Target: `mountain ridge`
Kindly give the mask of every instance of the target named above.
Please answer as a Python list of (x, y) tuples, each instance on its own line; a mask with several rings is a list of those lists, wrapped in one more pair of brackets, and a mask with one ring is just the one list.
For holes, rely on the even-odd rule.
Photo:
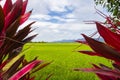
[[(75, 39), (77, 40), (73, 39), (67, 39), (69, 40), (65, 39), (57, 41), (52, 41), (55, 42), (74, 42), (78, 40), (84, 41), (86, 39), (82, 38), (80, 39)], [(93, 38), (95, 39), (102, 42), (104, 42), (103, 38), (99, 38), (99, 40), (97, 38)]]

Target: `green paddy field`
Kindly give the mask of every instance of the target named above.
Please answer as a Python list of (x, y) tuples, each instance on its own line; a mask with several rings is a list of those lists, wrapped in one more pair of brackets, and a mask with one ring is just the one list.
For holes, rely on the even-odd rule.
[(25, 51), (26, 56), (27, 60), (31, 60), (35, 58), (37, 55), (38, 57), (38, 59), (44, 61), (44, 62), (48, 62), (53, 61), (51, 64), (41, 70), (36, 73), (35, 74), (37, 78), (36, 80), (45, 80), (45, 79), (48, 75), (52, 73), (53, 74), (51, 78), (48, 80), (99, 80), (94, 73), (77, 72), (72, 69), (77, 68), (87, 68), (92, 67), (91, 64), (94, 63), (96, 64), (101, 63), (105, 64), (109, 66), (111, 66), (109, 61), (103, 58), (99, 57), (93, 57), (83, 54), (76, 52), (79, 50), (90, 50), (90, 48), (89, 47), (84, 45), (80, 46), (80, 44), (78, 43), (29, 43), (25, 45), (24, 48), (25, 49), (29, 48), (29, 49)]

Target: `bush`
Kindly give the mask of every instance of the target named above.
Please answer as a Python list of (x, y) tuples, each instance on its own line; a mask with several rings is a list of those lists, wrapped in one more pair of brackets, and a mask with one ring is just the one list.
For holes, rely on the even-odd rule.
[(27, 37), (29, 33), (30, 33), (34, 30), (31, 30), (31, 26), (34, 22), (31, 23), (27, 25), (22, 29), (18, 29), (29, 17), (32, 11), (26, 12), (26, 8), (28, 1), (29, 0), (23, 0), (25, 1), (19, 0), (18, 0), (14, 3), (13, 4), (11, 0), (6, 0), (6, 1), (3, 7), (0, 6), (0, 80), (34, 80), (35, 78), (35, 76), (31, 76), (31, 74), (35, 72), (48, 65), (50, 63), (42, 64), (41, 66), (42, 61), (35, 59), (28, 62), (25, 58), (24, 51), (22, 51), (22, 49), (24, 45), (25, 44), (33, 39), (37, 34)]
[(79, 51), (80, 53), (87, 54), (93, 56), (98, 56), (106, 58), (110, 60), (111, 60), (112, 64), (113, 67), (109, 67), (103, 64), (98, 64), (100, 65), (93, 64), (93, 68), (87, 68), (85, 69), (77, 68), (74, 70), (79, 71), (92, 72), (96, 73), (97, 76), (102, 80), (120, 80), (120, 32), (119, 27), (120, 22), (114, 22), (111, 20), (113, 19), (104, 15), (105, 18), (106, 16), (107, 22), (105, 24), (100, 22), (95, 22), (98, 32), (102, 38), (103, 38), (105, 42), (101, 42), (94, 39), (85, 35), (86, 34), (82, 34), (86, 41), (82, 42), (84, 41), (76, 41), (82, 43), (83, 43), (90, 46), (93, 50), (89, 51), (88, 50), (84, 51)]

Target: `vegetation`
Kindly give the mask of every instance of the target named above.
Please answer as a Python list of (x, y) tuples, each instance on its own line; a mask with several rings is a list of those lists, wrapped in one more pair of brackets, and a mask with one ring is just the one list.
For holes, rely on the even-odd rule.
[(35, 76), (33, 74), (31, 77), (31, 74), (35, 72), (45, 66), (46, 65), (43, 65), (41, 66), (42, 61), (36, 59), (35, 57), (34, 59), (29, 61), (29, 63), (25, 58), (24, 51), (22, 51), (22, 49), (24, 45), (25, 44), (33, 39), (36, 35), (37, 34), (27, 37), (30, 32), (32, 32), (31, 27), (31, 26), (34, 22), (31, 23), (25, 26), (23, 27), (25, 28), (20, 29), (20, 25), (22, 25), (29, 17), (32, 11), (26, 12), (26, 8), (28, 1), (29, 0), (18, 0), (14, 3), (12, 3), (12, 0), (6, 0), (6, 1), (3, 7), (0, 6), (0, 80), (34, 80), (35, 78)]
[(79, 43), (29, 43), (25, 45), (24, 49), (29, 48), (26, 53), (26, 59), (29, 60), (34, 59), (35, 56), (39, 56), (38, 59), (41, 59), (47, 62), (52, 61), (53, 61), (50, 65), (41, 70), (34, 74), (38, 77), (37, 78), (36, 80), (39, 80), (41, 76), (42, 77), (41, 80), (45, 80), (46, 76), (50, 74), (50, 73), (53, 74), (51, 78), (48, 80), (100, 80), (95, 76), (96, 75), (92, 73), (88, 73), (78, 72), (74, 71), (73, 69), (77, 67), (87, 67), (85, 68), (89, 67), (93, 67), (91, 65), (91, 63), (97, 63), (95, 64), (102, 63), (103, 63), (109, 66), (111, 66), (110, 62), (104, 58), (98, 57), (93, 56), (95, 57), (93, 57), (83, 54), (78, 53), (77, 50), (84, 50), (82, 49), (87, 50), (85, 49), (90, 50), (89, 46), (83, 45), (81, 47)]
[(114, 17), (120, 18), (120, 0), (94, 0), (96, 4), (97, 5), (101, 4), (103, 7), (107, 8), (108, 12), (111, 12)]
[[(78, 42), (86, 44), (90, 46), (93, 50), (92, 50), (87, 46), (83, 46), (79, 48), (83, 50), (81, 50), (75, 48), (79, 45), (75, 43), (64, 44), (44, 43), (45, 42), (35, 44), (33, 43), (27, 44), (24, 49), (24, 50), (22, 50), (24, 45), (32, 40), (36, 35), (37, 34), (27, 37), (29, 33), (33, 31), (32, 29), (31, 31), (31, 26), (34, 22), (31, 23), (25, 26), (24, 28), (20, 29), (20, 27), (29, 17), (32, 11), (26, 12), (26, 8), (28, 1), (29, 0), (18, 0), (14, 3), (12, 3), (12, 0), (6, 0), (6, 1), (3, 7), (0, 6), (0, 56), (0, 80), (34, 80), (35, 78), (34, 74), (38, 75), (37, 79), (35, 80), (42, 79), (47, 80), (52, 76), (51, 80), (76, 80), (80, 79), (85, 80), (93, 80), (93, 78), (97, 80), (98, 78), (94, 76), (96, 75), (90, 74), (82, 74), (82, 73), (79, 75), (72, 70), (71, 69), (75, 67), (91, 67), (88, 63), (94, 62), (93, 67), (94, 68), (91, 68), (84, 69), (78, 68), (73, 70), (79, 71), (83, 71), (92, 72), (96, 73), (97, 76), (103, 80), (119, 80), (120, 78), (120, 45), (119, 47), (120, 41), (120, 32), (119, 27), (118, 27), (120, 24), (119, 20), (117, 23), (112, 22), (111, 18), (107, 17), (106, 16), (107, 21), (108, 22), (104, 24), (97, 22), (95, 22), (96, 25), (99, 33), (101, 36), (105, 41), (105, 43), (95, 40), (83, 34), (84, 39), (85, 38), (86, 42), (78, 41)], [(113, 15), (117, 16), (117, 18), (119, 18), (119, 1), (108, 0), (108, 3), (104, 2), (100, 3), (95, 0), (96, 2), (97, 3), (106, 5), (108, 7), (108, 11), (113, 12)], [(99, 57), (90, 57), (86, 55), (78, 54), (80, 55), (76, 54), (76, 50), (80, 50), (78, 52), (94, 56), (101, 56)], [(34, 72), (36, 72), (46, 66), (50, 64), (52, 62), (52, 64), (46, 69), (41, 70), (38, 74)], [(40, 59), (46, 60), (51, 62), (42, 63), (43, 61), (41, 60), (37, 60), (36, 56), (40, 56)], [(31, 48), (27, 52), (26, 50), (29, 48), (30, 46)], [(105, 59), (104, 58), (108, 58), (111, 62)], [(28, 53), (25, 56), (24, 52)], [(89, 50), (91, 51), (85, 51), (87, 50), (85, 49)], [(47, 76), (42, 76), (45, 74)], [(118, 4), (114, 4), (114, 3), (118, 3)], [(99, 58), (101, 57), (105, 57), (103, 58)], [(108, 63), (112, 63), (111, 65)], [(100, 64), (97, 63), (100, 62)], [(47, 78), (45, 77), (48, 76)]]
[(104, 42), (101, 42), (92, 38), (87, 36), (88, 35), (82, 34), (83, 38), (84, 36), (85, 41), (77, 41), (77, 42), (88, 45), (90, 46), (92, 50), (79, 50), (78, 52), (85, 54), (87, 54), (93, 56), (98, 56), (103, 57), (109, 60), (111, 60), (112, 64), (111, 62), (112, 67), (106, 65), (102, 63), (97, 64), (93, 63), (92, 65), (94, 66), (91, 68), (77, 68), (73, 70), (78, 71), (93, 72), (102, 80), (120, 80), (120, 45), (119, 47), (120, 39), (120, 28), (119, 30), (120, 23), (120, 19), (119, 21), (120, 15), (120, 1), (118, 0), (94, 0), (98, 6), (98, 4), (101, 4), (108, 9), (108, 11), (112, 13), (114, 15), (111, 17), (107, 16), (101, 12), (100, 11), (96, 11), (106, 19), (106, 23), (99, 22), (95, 21), (94, 22), (96, 25), (97, 30), (100, 35), (104, 40)]
[(105, 42), (101, 42), (94, 39), (85, 35), (86, 34), (82, 34), (85, 39), (85, 41), (79, 41), (77, 42), (83, 43), (90, 46), (93, 50), (82, 50), (78, 51), (84, 54), (87, 54), (93, 56), (97, 56), (104, 57), (110, 60), (111, 60), (112, 64), (112, 67), (106, 66), (106, 65), (101, 63), (98, 65), (94, 64), (93, 62), (92, 66), (93, 64), (93, 68), (80, 69), (82, 68), (74, 69), (77, 71), (81, 71), (92, 72), (96, 73), (96, 75), (102, 80), (120, 80), (120, 44), (119, 46), (120, 40), (120, 31), (118, 25), (118, 23), (120, 23), (120, 22), (119, 22), (115, 23), (112, 22), (111, 18), (107, 17), (106, 19), (107, 23), (105, 24), (99, 22), (95, 22), (98, 32), (102, 38), (103, 38)]

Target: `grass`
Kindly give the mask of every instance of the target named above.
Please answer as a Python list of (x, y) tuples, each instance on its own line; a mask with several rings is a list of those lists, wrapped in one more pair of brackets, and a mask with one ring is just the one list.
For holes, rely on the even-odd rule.
[(52, 63), (43, 69), (39, 71), (36, 73), (34, 74), (38, 77), (37, 78), (36, 80), (45, 80), (45, 79), (49, 74), (53, 73), (53, 76), (48, 80), (99, 80), (94, 73), (90, 73), (80, 72), (73, 71), (73, 68), (85, 68), (92, 67), (91, 64), (92, 63), (98, 64), (99, 63), (103, 63), (109, 66), (111, 66), (109, 61), (103, 58), (99, 57), (93, 57), (83, 54), (81, 54), (75, 51), (80, 50), (86, 50), (90, 49), (89, 47), (84, 45), (78, 48), (77, 47), (81, 44), (75, 43), (27, 43), (29, 44), (25, 45), (24, 49), (28, 48), (29, 46), (30, 48), (30, 49), (26, 51), (26, 58), (29, 60), (34, 59), (34, 57), (38, 56), (38, 59), (42, 60), (46, 62), (54, 61)]

